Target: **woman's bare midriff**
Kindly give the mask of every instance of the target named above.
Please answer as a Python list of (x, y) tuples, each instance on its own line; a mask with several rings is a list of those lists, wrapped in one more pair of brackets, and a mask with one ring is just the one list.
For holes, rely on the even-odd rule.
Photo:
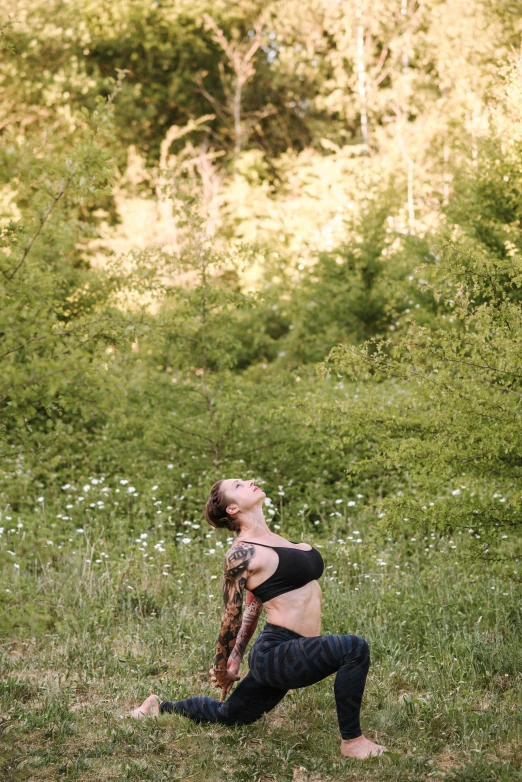
[(284, 627), (307, 637), (321, 635), (321, 606), (322, 592), (318, 581), (312, 581), (302, 587), (283, 594), (265, 603), (264, 607), (267, 613), (267, 622)]
[[(291, 630), (307, 637), (320, 635), (321, 629), (321, 608), (322, 592), (318, 581), (314, 580), (297, 589), (287, 592), (264, 603), (268, 622)], [(311, 546), (305, 543), (294, 545), (280, 536), (273, 535), (264, 546), (258, 546), (254, 558), (249, 567), (246, 589), (255, 589), (275, 573), (278, 563), (278, 556), (276, 552), (271, 546), (289, 548), (293, 548), (304, 551), (311, 551)], [(247, 543), (256, 543), (256, 541), (243, 541)]]

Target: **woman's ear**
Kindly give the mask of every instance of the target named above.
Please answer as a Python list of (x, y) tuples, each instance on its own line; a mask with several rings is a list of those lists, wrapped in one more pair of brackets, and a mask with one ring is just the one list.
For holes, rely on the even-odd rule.
[(236, 515), (239, 510), (239, 507), (234, 503), (226, 507), (226, 512), (228, 516), (232, 516)]

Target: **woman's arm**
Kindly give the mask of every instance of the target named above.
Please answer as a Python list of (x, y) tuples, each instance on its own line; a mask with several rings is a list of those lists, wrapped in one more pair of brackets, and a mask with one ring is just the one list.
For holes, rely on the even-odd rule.
[(236, 639), (242, 625), (242, 611), (243, 595), (247, 579), (247, 571), (255, 552), (254, 546), (245, 543), (233, 548), (226, 554), (224, 567), (223, 582), (223, 589), (224, 611), (222, 616), (220, 632), (217, 642), (214, 669), (215, 673), (226, 672), (228, 660), (236, 644)]
[(263, 606), (262, 602), (247, 591), (246, 607), (243, 615), (241, 627), (236, 639), (235, 645), (230, 655), (228, 666), (229, 670), (233, 668), (237, 673), (249, 642), (256, 629)]

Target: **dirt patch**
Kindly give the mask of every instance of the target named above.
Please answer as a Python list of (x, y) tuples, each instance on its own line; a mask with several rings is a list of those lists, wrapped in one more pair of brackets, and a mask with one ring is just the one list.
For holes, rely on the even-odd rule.
[(443, 752), (434, 758), (434, 762), (438, 769), (442, 771), (447, 772), (461, 765), (461, 763), (456, 756), (450, 753)]
[(304, 766), (299, 766), (293, 769), (292, 782), (329, 782), (328, 778), (308, 771)]

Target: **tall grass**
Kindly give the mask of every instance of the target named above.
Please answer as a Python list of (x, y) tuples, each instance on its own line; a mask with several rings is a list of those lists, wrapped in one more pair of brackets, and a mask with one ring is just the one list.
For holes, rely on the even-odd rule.
[(498, 568), (487, 572), (463, 558), (460, 538), (450, 542), (433, 536), (388, 540), (384, 546), (371, 539), (369, 521), (362, 513), (355, 524), (343, 510), (328, 531), (301, 534), (320, 547), (325, 560), (323, 632), (358, 633), (370, 642), (372, 661), (362, 712), (363, 731), (392, 750), (388, 756), (357, 762), (340, 758), (332, 677), (312, 687), (291, 692), (274, 711), (252, 726), (232, 729), (214, 725), (200, 726), (174, 714), (136, 723), (123, 715), (152, 691), (166, 699), (219, 692), (209, 685), (207, 673), (214, 651), (221, 610), (220, 579), (226, 540), (194, 520), (178, 528), (170, 511), (120, 484), (120, 500), (110, 502), (102, 484), (91, 484), (88, 504), (64, 493), (64, 501), (47, 508), (44, 500), (22, 514), (2, 513), (0, 600), (2, 604), (0, 778), (8, 780), (249, 780), (356, 780), (376, 782), (447, 779), (456, 782), (521, 779), (522, 744), (519, 715), (522, 690), (520, 639), (522, 590)]

